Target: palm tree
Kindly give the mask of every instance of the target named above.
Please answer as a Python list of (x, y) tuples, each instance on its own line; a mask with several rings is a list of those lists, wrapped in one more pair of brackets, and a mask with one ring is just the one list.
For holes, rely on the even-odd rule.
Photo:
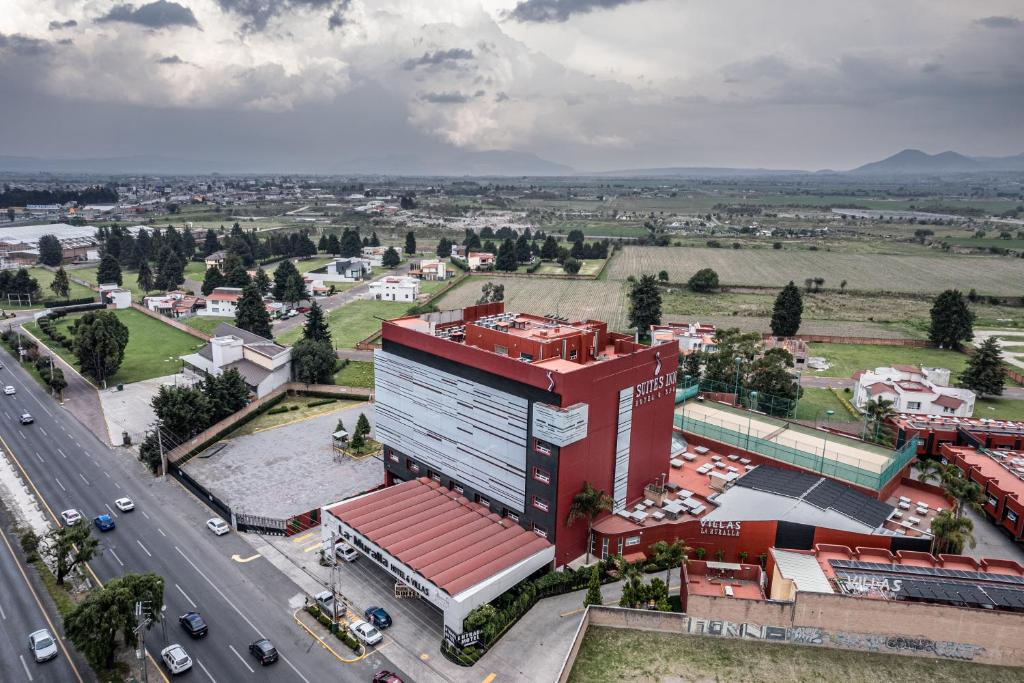
[(691, 549), (682, 541), (678, 539), (674, 539), (671, 543), (664, 541), (659, 541), (651, 545), (650, 550), (654, 561), (658, 563), (662, 563), (666, 565), (666, 585), (670, 587), (671, 570), (681, 564), (688, 562), (688, 554)]
[(966, 479), (961, 476), (958, 469), (952, 468), (957, 471), (957, 476), (952, 476), (946, 480), (943, 487), (946, 494), (954, 499), (954, 512), (957, 519), (961, 518), (966, 507), (981, 513), (984, 499), (981, 487), (975, 482)]
[(588, 525), (586, 564), (590, 563), (590, 550), (592, 542), (592, 528), (594, 519), (603, 511), (611, 510), (614, 502), (612, 498), (603, 491), (595, 488), (589, 482), (585, 482), (582, 490), (574, 496), (570, 507), (566, 525), (570, 526), (576, 521), (583, 518), (587, 519)]
[(932, 547), (933, 553), (950, 553), (957, 554), (963, 551), (964, 546), (968, 545), (972, 548), (976, 547), (976, 541), (973, 534), (973, 521), (969, 518), (956, 516), (952, 512), (945, 510), (936, 515), (931, 524), (931, 530), (933, 537), (933, 543)]
[(944, 466), (938, 461), (930, 459), (920, 459), (915, 462), (913, 466), (918, 472), (918, 480), (923, 483), (928, 483), (933, 479), (940, 483), (943, 482), (945, 477)]
[(879, 427), (888, 419), (892, 417), (896, 414), (893, 401), (883, 398), (878, 399), (869, 399), (865, 405), (864, 410), (869, 422), (873, 426), (876, 439), (878, 433)]

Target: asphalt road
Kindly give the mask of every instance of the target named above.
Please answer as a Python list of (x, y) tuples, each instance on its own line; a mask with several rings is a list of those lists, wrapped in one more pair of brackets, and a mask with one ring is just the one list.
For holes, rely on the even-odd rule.
[[(277, 681), (313, 683), (330, 680), (368, 681), (373, 673), (369, 660), (346, 665), (322, 648), (294, 623), (292, 614), (303, 602), (298, 588), (234, 532), (217, 538), (204, 527), (212, 513), (169, 477), (165, 482), (152, 477), (126, 450), (110, 449), (52, 399), (3, 349), (0, 353), (5, 369), (0, 371), (0, 383), (16, 386), (15, 396), (0, 396), (0, 441), (44, 501), (44, 507), (56, 522), (62, 509), (77, 508), (89, 523), (101, 513), (112, 514), (118, 527), (107, 533), (94, 532), (102, 541), (103, 553), (89, 564), (98, 579), (104, 582), (128, 572), (152, 571), (164, 577), (167, 619), (147, 632), (146, 648), (157, 661), (165, 643), (181, 643), (194, 660), (193, 677), (215, 683), (242, 681)], [(248, 653), (248, 644), (259, 637), (269, 637), (281, 654), (281, 661), (262, 669)], [(177, 616), (191, 609), (201, 612), (211, 628), (208, 637), (193, 641), (178, 626)], [(114, 500), (125, 495), (135, 500), (136, 510), (125, 514), (115, 510)], [(17, 417), (26, 410), (36, 418), (35, 424), (21, 427)], [(38, 617), (15, 626), (16, 635), (36, 624)], [(394, 669), (379, 653), (372, 658), (379, 667)]]

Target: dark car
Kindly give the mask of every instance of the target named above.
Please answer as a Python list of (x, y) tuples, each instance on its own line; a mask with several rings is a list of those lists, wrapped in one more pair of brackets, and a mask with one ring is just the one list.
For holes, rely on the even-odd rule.
[(102, 514), (94, 519), (94, 524), (98, 530), (104, 532), (112, 530), (116, 527), (114, 520), (108, 514)]
[(205, 637), (208, 633), (208, 627), (205, 621), (199, 613), (190, 611), (179, 617), (179, 622), (182, 627), (191, 637), (196, 638)]
[(260, 639), (250, 644), (249, 648), (249, 652), (259, 661), (261, 665), (266, 665), (271, 664), (277, 661), (279, 657), (278, 653), (276, 649), (268, 639)]
[(373, 676), (372, 683), (404, 683), (402, 679), (396, 674), (387, 670), (380, 670)]
[(364, 612), (364, 618), (375, 626), (381, 630), (389, 628), (392, 624), (392, 620), (389, 614), (383, 608), (375, 606), (370, 606)]

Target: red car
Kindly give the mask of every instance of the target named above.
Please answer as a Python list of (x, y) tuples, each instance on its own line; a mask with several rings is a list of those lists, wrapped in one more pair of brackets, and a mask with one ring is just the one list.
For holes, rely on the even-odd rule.
[(304, 314), (309, 312), (310, 308), (305, 306), (301, 306), (296, 309), (300, 314)]
[(403, 680), (396, 674), (387, 670), (381, 670), (376, 673), (372, 679), (373, 683), (403, 683)]

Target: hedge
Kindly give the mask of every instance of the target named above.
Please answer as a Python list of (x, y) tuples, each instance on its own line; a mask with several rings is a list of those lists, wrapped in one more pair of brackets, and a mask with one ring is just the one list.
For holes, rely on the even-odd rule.
[(77, 305), (88, 304), (93, 304), (97, 303), (95, 297), (82, 298), (62, 300), (58, 299), (50, 299), (42, 301), (41, 304), (44, 308), (63, 308)]

